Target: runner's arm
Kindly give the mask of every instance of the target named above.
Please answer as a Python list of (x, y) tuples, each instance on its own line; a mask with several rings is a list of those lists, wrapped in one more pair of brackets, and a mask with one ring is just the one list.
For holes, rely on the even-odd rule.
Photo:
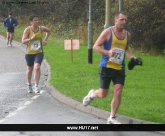
[(15, 18), (14, 22), (14, 26), (17, 26), (18, 24), (18, 22)]
[(128, 41), (126, 49), (126, 56), (131, 59), (132, 58), (136, 58), (132, 53), (129, 48), (130, 43), (130, 39), (131, 35), (128, 31)]
[(45, 37), (43, 41), (44, 45), (48, 44), (47, 43), (48, 38), (50, 35), (50, 29), (44, 26), (41, 26), (41, 30), (42, 32), (46, 32), (46, 33)]
[(4, 26), (6, 29), (6, 23), (7, 19), (5, 19), (4, 22)]
[(22, 44), (23, 44), (27, 43), (31, 41), (31, 38), (29, 38), (29, 32), (30, 34), (29, 28), (26, 28), (23, 33), (22, 40)]
[(104, 30), (100, 35), (96, 41), (93, 47), (94, 50), (99, 53), (103, 55), (106, 55), (110, 57), (114, 56), (116, 54), (114, 49), (108, 50), (103, 49), (105, 48), (100, 47), (109, 40), (110, 36), (110, 29), (108, 28)]

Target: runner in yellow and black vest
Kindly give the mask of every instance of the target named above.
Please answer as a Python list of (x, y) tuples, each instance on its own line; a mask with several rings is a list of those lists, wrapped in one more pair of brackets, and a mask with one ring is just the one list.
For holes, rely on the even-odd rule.
[(110, 29), (111, 36), (107, 42), (102, 46), (104, 46), (103, 48), (107, 50), (109, 50), (113, 49), (116, 53), (113, 57), (108, 57), (110, 56), (104, 55), (102, 56), (102, 60), (100, 62), (100, 67), (109, 68), (111, 68), (117, 70), (124, 70), (125, 66), (124, 67), (125, 52), (128, 42), (128, 33), (129, 32), (125, 31), (125, 37), (122, 39), (117, 38), (113, 31), (112, 27), (108, 28)]
[[(31, 81), (33, 69), (34, 69), (34, 81), (35, 83), (34, 88), (34, 92), (36, 93), (40, 93), (40, 90), (38, 86), (41, 72), (40, 68), (43, 58), (43, 46), (47, 45), (47, 41), (50, 34), (50, 29), (44, 26), (39, 26), (39, 21), (38, 16), (34, 15), (35, 16), (31, 16), (29, 20), (30, 20), (30, 22), (31, 26), (29, 26), (26, 28), (25, 29), (22, 38), (22, 43), (27, 45), (27, 47), (25, 57), (27, 65), (26, 75), (27, 77), (28, 92), (31, 93), (32, 93), (33, 90)], [(42, 33), (45, 32), (46, 32), (45, 38), (44, 38), (42, 42)]]
[(39, 31), (35, 32), (33, 31), (31, 27), (32, 26), (29, 26), (30, 33), (29, 36), (30, 39), (33, 35), (34, 34), (35, 34), (35, 38), (33, 40), (29, 40), (31, 41), (27, 44), (27, 49), (26, 54), (35, 54), (42, 53), (43, 52), (42, 45), (42, 33), (39, 25), (38, 30)]
[(124, 86), (125, 80), (125, 63), (124, 61), (126, 56), (131, 59), (132, 58), (136, 58), (131, 52), (129, 49), (129, 43), (131, 34), (125, 29), (127, 20), (127, 16), (126, 14), (122, 12), (117, 12), (114, 18), (114, 25), (109, 28), (106, 28), (100, 35), (96, 41), (93, 47), (94, 50), (102, 55), (102, 56), (99, 67), (100, 80), (100, 84), (99, 88), (95, 90), (93, 89), (89, 91), (87, 95), (83, 98), (83, 105), (86, 106), (90, 104), (90, 102), (96, 98), (104, 98), (110, 93), (108, 93), (111, 81), (113, 84), (113, 97), (110, 104), (111, 105), (111, 109), (109, 118), (107, 120), (107, 124), (121, 124), (116, 118), (116, 114), (121, 102), (122, 90)]

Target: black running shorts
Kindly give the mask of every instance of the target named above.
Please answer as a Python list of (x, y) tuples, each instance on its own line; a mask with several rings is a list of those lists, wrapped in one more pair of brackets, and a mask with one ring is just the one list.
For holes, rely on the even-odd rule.
[(36, 54), (26, 54), (25, 57), (27, 65), (28, 66), (30, 67), (34, 65), (34, 63), (39, 63), (41, 65), (43, 58), (43, 53), (40, 53)]
[(7, 29), (7, 32), (14, 33), (14, 28), (9, 28), (11, 29)]
[(119, 84), (124, 85), (125, 79), (125, 70), (117, 70), (109, 68), (107, 68), (101, 67), (103, 68), (99, 68), (100, 82), (100, 88), (106, 89), (110, 89), (109, 88), (111, 81), (112, 81), (114, 85), (117, 84)]

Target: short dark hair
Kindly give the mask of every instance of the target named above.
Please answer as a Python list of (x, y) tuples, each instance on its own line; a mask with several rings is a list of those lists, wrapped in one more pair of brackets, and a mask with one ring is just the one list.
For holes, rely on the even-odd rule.
[(118, 18), (120, 14), (127, 16), (124, 12), (117, 12), (114, 17), (117, 18)]
[(30, 15), (29, 21), (32, 21), (35, 17), (39, 17), (36, 15), (32, 15), (31, 17)]
[(8, 15), (12, 15), (12, 12), (9, 12)]

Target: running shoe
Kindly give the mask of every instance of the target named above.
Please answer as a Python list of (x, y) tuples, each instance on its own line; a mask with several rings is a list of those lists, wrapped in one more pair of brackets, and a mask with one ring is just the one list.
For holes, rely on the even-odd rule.
[(9, 43), (9, 39), (7, 42), (7, 46)]
[(28, 93), (32, 93), (33, 91), (31, 83), (29, 86), (28, 84)]
[(92, 97), (91, 99), (91, 94), (94, 93), (94, 89), (93, 89), (89, 91), (88, 95), (84, 97), (83, 102), (84, 107), (85, 106), (89, 105), (89, 104), (93, 99)]
[(34, 91), (36, 94), (40, 94), (40, 90), (39, 90), (38, 86), (34, 86)]
[(107, 124), (121, 124), (118, 120), (117, 121), (115, 117), (109, 117), (107, 120)]

